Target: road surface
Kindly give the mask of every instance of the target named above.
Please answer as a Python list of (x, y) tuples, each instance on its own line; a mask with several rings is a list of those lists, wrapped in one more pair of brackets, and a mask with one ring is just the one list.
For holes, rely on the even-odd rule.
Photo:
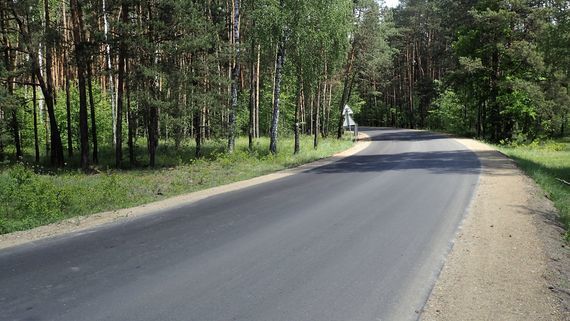
[(0, 251), (0, 320), (188, 320), (207, 321), (240, 320), (280, 321), (415, 320), (433, 285), (474, 192), (481, 167), (475, 155), (453, 139), (427, 132), (389, 129), (367, 129), (372, 141), (369, 147), (355, 155), (326, 166), (253, 187), (212, 197), (185, 207), (158, 213), (128, 222), (105, 226), (85, 232)]

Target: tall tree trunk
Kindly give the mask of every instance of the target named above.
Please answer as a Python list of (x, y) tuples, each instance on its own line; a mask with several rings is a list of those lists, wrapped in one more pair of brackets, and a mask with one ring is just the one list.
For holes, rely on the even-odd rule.
[(67, 138), (67, 144), (68, 156), (70, 159), (73, 155), (72, 135), (71, 122), (71, 113), (70, 90), (70, 82), (69, 67), (67, 61), (67, 55), (65, 55), (65, 75), (65, 86), (66, 104)]
[(353, 71), (353, 65), (355, 57), (355, 48), (353, 43), (351, 49), (348, 56), (348, 60), (345, 69), (343, 91), (342, 96), (340, 101), (339, 110), (339, 120), (337, 128), (337, 137), (338, 139), (342, 138), (343, 132), (343, 127), (344, 121), (342, 113), (346, 104), (347, 104), (350, 95), (352, 75)]
[[(59, 130), (55, 114), (54, 99), (52, 92), (52, 87), (47, 85), (40, 73), (40, 69), (36, 66), (36, 76), (38, 78), (46, 106), (49, 122), (49, 137), (50, 139), (49, 148), (51, 164), (58, 167), (64, 167), (63, 147)], [(50, 75), (46, 72), (46, 76), (49, 80)]]
[(482, 117), (482, 111), (483, 103), (482, 99), (479, 99), (479, 101), (477, 105), (477, 128), (476, 130), (477, 134), (477, 138), (481, 138)]
[[(136, 164), (135, 152), (134, 139), (135, 130), (136, 126), (136, 122), (135, 118), (132, 114), (133, 112), (131, 107), (131, 103), (129, 87), (128, 84), (125, 89), (127, 93), (127, 110), (128, 132), (128, 139), (129, 161), (130, 165), (133, 166)], [(129, 62), (127, 59), (126, 64), (126, 73), (129, 74)]]
[(301, 95), (300, 100), (301, 98), (300, 108), (299, 112), (301, 125), (300, 128), (300, 132), (304, 134), (306, 133), (306, 110), (305, 101), (304, 88), (301, 92)]
[(201, 121), (202, 123), (201, 116), (201, 110), (197, 109), (194, 112), (193, 118), (194, 130), (195, 144), (196, 142), (195, 157), (199, 159), (202, 155), (202, 138)]
[[(0, 161), (4, 161), (5, 157), (4, 145), (3, 140), (0, 134)], [(2, 106), (0, 106), (0, 121), (1, 123), (4, 119), (4, 114)]]
[(149, 159), (149, 163), (150, 167), (155, 167), (156, 163), (156, 152), (158, 145), (158, 109), (152, 102), (149, 109), (148, 132), (148, 143)]
[[(116, 129), (115, 130), (116, 135), (115, 152), (115, 163), (117, 168), (121, 168), (122, 156), (122, 128), (123, 106), (123, 98), (125, 75), (125, 63), (127, 52), (126, 44), (125, 40), (126, 36), (123, 31), (121, 33), (119, 46), (118, 69), (118, 77), (117, 100)], [(121, 5), (121, 20), (123, 24), (122, 29), (126, 28), (128, 21), (128, 5), (124, 0)]]
[[(159, 137), (159, 126), (158, 113), (159, 111), (155, 101), (158, 96), (157, 90), (160, 90), (160, 79), (155, 75), (151, 83), (150, 94), (153, 100), (148, 102), (149, 106), (148, 117), (148, 141), (149, 163), (150, 167), (155, 167), (156, 163), (156, 152), (158, 147)], [(149, 28), (149, 37), (152, 42), (156, 41), (152, 24)], [(158, 66), (159, 59), (156, 49), (153, 53), (152, 63)], [(151, 8), (149, 4), (148, 13), (150, 22), (153, 18)]]
[(326, 77), (323, 83), (323, 88), (321, 94), (320, 104), (321, 106), (320, 123), (319, 130), (320, 128), (320, 133), (324, 139), (324, 137), (326, 137), (326, 102), (327, 86), (327, 82)]
[(408, 102), (409, 124), (409, 128), (412, 129), (414, 128), (414, 106), (413, 91), (414, 77), (413, 73), (414, 69), (413, 64), (414, 60), (413, 51), (413, 47), (410, 54), (410, 48), (408, 47), (406, 52), (406, 56), (408, 69)]
[[(14, 141), (15, 150), (16, 154), (15, 155), (17, 160), (21, 160), (23, 158), (23, 154), (21, 142), (20, 131), (20, 125), (17, 112), (16, 106), (13, 106), (13, 108), (11, 111), (11, 124), (12, 134)], [(10, 76), (7, 83), (8, 93), (11, 97), (14, 93), (15, 86), (13, 82), (14, 78)], [(14, 70), (14, 60), (9, 53), (7, 65), (8, 71), (10, 73)]]
[(330, 128), (330, 117), (332, 101), (332, 81), (329, 85), (328, 92), (328, 100), (326, 109), (325, 132), (325, 137), (327, 137), (329, 136)]
[(255, 133), (254, 132), (254, 124), (255, 102), (255, 95), (256, 97), (255, 90), (256, 86), (255, 85), (255, 60), (254, 56), (255, 52), (255, 42), (252, 36), (251, 45), (251, 51), (250, 74), (250, 86), (249, 109), (249, 114), (248, 137), (248, 142), (249, 150), (253, 150), (253, 141)]
[(273, 155), (277, 153), (277, 144), (279, 113), (280, 95), (281, 89), (282, 73), (285, 60), (285, 56), (286, 52), (285, 47), (285, 36), (281, 34), (281, 38), (278, 45), (278, 50), (276, 58), (275, 81), (273, 96), (274, 96), (272, 118), (270, 132), (270, 151)]
[[(52, 44), (48, 41), (45, 45), (45, 71), (46, 79), (44, 80), (38, 63), (33, 62), (36, 73), (44, 98), (49, 119), (50, 137), (50, 143), (51, 161), (52, 165), (59, 167), (64, 167), (65, 163), (63, 153), (63, 147), (55, 113), (55, 97), (52, 72)], [(51, 24), (49, 12), (49, 0), (44, 0), (44, 16), (45, 30), (46, 34), (51, 34)], [(19, 21), (20, 31), (25, 30), (21, 21)], [(23, 31), (27, 34), (26, 38), (30, 39), (28, 31)]]
[(499, 104), (497, 100), (499, 89), (498, 90), (499, 72), (499, 53), (497, 49), (495, 49), (492, 54), (491, 60), (492, 66), (492, 73), (490, 79), (490, 91), (489, 100), (491, 107), (491, 112), (492, 136), (491, 138), (493, 142), (497, 142), (501, 139), (500, 126), (501, 128), (500, 119), (500, 110)]
[(318, 149), (318, 139), (320, 132), (320, 114), (321, 94), (320, 86), (321, 87), (320, 83), (317, 83), (317, 92), (315, 112), (314, 122), (315, 122), (314, 134), (313, 145), (314, 149)]
[(158, 146), (159, 135), (158, 130), (158, 106), (156, 106), (154, 99), (157, 95), (156, 91), (159, 86), (155, 80), (150, 86), (150, 93), (152, 100), (147, 100), (147, 139), (149, 159), (149, 166), (153, 168), (156, 166), (156, 153)]
[(23, 157), (20, 135), (20, 127), (19, 122), (17, 116), (17, 111), (18, 110), (14, 109), (11, 112), (11, 118), (12, 116), (11, 122), (12, 132), (14, 141), (14, 145), (16, 150), (16, 159), (21, 160)]
[(397, 104), (397, 99), (396, 86), (394, 85), (392, 89), (393, 89), (393, 96), (391, 112), (391, 125), (392, 127), (396, 127), (397, 124), (395, 123), (397, 122), (395, 112), (395, 108)]
[[(15, 66), (15, 58), (10, 47), (10, 41), (7, 36), (8, 34), (5, 23), (4, 11), (0, 10), (1, 15), (0, 18), (0, 28), (2, 32), (4, 46), (4, 50), (3, 54), (4, 62), (5, 67), (8, 74), (6, 85), (6, 88), (9, 96), (12, 96), (14, 93), (14, 77), (12, 74)], [(14, 140), (14, 144), (16, 151), (16, 159), (20, 159), (23, 157), (20, 138), (20, 134), (19, 123), (17, 117), (17, 113), (16, 106), (12, 106), (12, 110), (10, 112), (11, 116), (10, 125), (12, 131), (12, 135)]]
[(80, 100), (79, 117), (80, 139), (81, 161), (81, 166), (84, 171), (87, 171), (89, 166), (89, 152), (88, 129), (87, 98), (85, 68), (88, 62), (83, 28), (82, 11), (78, 0), (70, 0), (74, 40), (75, 44), (75, 55)]
[(326, 102), (328, 82), (327, 83), (328, 73), (328, 64), (325, 57), (324, 67), (323, 86), (322, 94), (319, 95), (321, 95), (320, 104), (322, 104), (321, 112), (322, 116), (320, 124), (320, 132), (323, 137), (326, 137), (326, 106), (327, 106)]
[(255, 99), (254, 126), (255, 138), (259, 138), (260, 136), (259, 123), (259, 114), (260, 92), (260, 74), (261, 52), (261, 46), (262, 45), (258, 44), (257, 49), (257, 54), (256, 77), (256, 95)]
[(32, 72), (31, 80), (32, 84), (32, 96), (33, 116), (34, 138), (35, 160), (36, 163), (39, 163), (40, 159), (39, 140), (38, 133), (38, 129), (37, 106), (37, 92), (35, 74)]
[(98, 140), (97, 136), (96, 115), (95, 106), (93, 94), (92, 79), (92, 63), (90, 58), (87, 68), (87, 78), (88, 90), (90, 109), (91, 131), (92, 140), (93, 148), (92, 156), (94, 165), (99, 163), (98, 154)]
[[(38, 105), (40, 116), (43, 121), (44, 132), (45, 136), (44, 144), (46, 159), (50, 157), (50, 137), (49, 120), (48, 113), (45, 102), (45, 96), (44, 99), (39, 99)], [(37, 52), (37, 57), (36, 54), (30, 55), (30, 58), (32, 66), (32, 74), (36, 77), (42, 73), (43, 67), (43, 63), (42, 46), (40, 42), (38, 50), (32, 49), (33, 51)], [(43, 89), (41, 86), (42, 82), (38, 81), (38, 84), (43, 95)], [(24, 34), (25, 39), (29, 39), (28, 35)], [(36, 74), (36, 67), (38, 71), (38, 74)]]
[(300, 124), (299, 115), (301, 107), (302, 99), (303, 84), (302, 77), (302, 70), (299, 63), (298, 65), (297, 70), (297, 87), (295, 111), (294, 144), (294, 154), (298, 154), (300, 151)]
[(314, 133), (314, 96), (312, 92), (312, 90), (309, 85), (307, 89), (307, 93), (306, 96), (309, 97), (309, 120), (310, 118), (309, 125), (309, 130), (308, 134), (311, 135)]
[(116, 136), (116, 109), (115, 88), (114, 79), (112, 69), (112, 65), (111, 50), (108, 37), (109, 29), (108, 15), (107, 11), (106, 2), (108, 0), (102, 0), (102, 8), (104, 25), (105, 55), (105, 64), (109, 79), (108, 88), (110, 103), (111, 104), (112, 116), (113, 144), (116, 144), (117, 137)]
[[(66, 109), (67, 135), (67, 144), (68, 156), (69, 158), (73, 157), (73, 150), (71, 122), (71, 112), (70, 89), (70, 79), (71, 77), (67, 49), (62, 47), (63, 53), (63, 70), (65, 82)], [(63, 37), (65, 42), (69, 42), (68, 35), (68, 29), (66, 7), (66, 3), (62, 1), (62, 14), (64, 33)]]
[[(5, 157), (4, 144), (2, 137), (2, 135), (0, 135), (0, 162), (4, 161)], [(0, 105), (0, 122), (3, 122), (4, 120), (4, 115), (3, 106)]]
[(231, 107), (229, 116), (228, 131), (228, 152), (231, 153), (235, 150), (236, 122), (236, 116), (238, 104), (238, 91), (240, 72), (240, 45), (239, 22), (240, 18), (239, 13), (239, 0), (232, 0), (233, 12), (233, 35), (234, 59), (234, 65), (232, 70), (231, 83)]

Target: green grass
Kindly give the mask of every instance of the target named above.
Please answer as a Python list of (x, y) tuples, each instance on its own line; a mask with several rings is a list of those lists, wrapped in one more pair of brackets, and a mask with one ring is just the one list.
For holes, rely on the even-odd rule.
[(499, 149), (517, 162), (518, 166), (537, 182), (544, 190), (560, 212), (560, 218), (567, 228), (566, 237), (567, 241), (570, 241), (570, 187), (557, 180), (556, 178), (570, 181), (570, 138), (540, 143), (536, 142), (528, 145), (499, 146)]
[[(197, 159), (193, 157), (194, 146), (188, 144), (178, 149), (173, 146), (163, 145), (157, 154), (159, 167), (152, 169), (141, 167), (126, 170), (100, 169), (109, 167), (104, 163), (96, 174), (86, 175), (76, 169), (54, 170), (41, 166), (35, 166), (24, 164), (4, 164), (0, 169), (0, 234), (23, 230), (77, 216), (130, 207), (174, 196), (251, 178), (327, 157), (352, 146), (351, 140), (322, 139), (317, 150), (312, 149), (312, 138), (304, 136), (301, 142), (301, 154), (292, 155), (293, 141), (290, 137), (281, 139), (278, 148), (279, 153), (275, 156), (268, 152), (268, 138), (258, 139), (252, 152), (247, 149), (247, 138), (239, 138), (236, 143), (236, 152), (230, 155), (224, 153), (225, 141), (210, 141), (204, 148), (204, 157)], [(111, 159), (103, 150), (101, 159)], [(138, 158), (141, 163), (145, 161), (142, 151)]]

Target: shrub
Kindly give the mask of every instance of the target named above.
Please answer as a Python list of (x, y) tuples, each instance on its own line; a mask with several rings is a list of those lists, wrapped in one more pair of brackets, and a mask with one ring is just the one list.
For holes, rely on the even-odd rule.
[(66, 209), (69, 204), (69, 191), (58, 185), (55, 180), (42, 177), (36, 174), (21, 164), (19, 164), (11, 168), (0, 174), (0, 234), (14, 229), (14, 226), (7, 226), (16, 224), (19, 229), (37, 225), (50, 223), (62, 218)]

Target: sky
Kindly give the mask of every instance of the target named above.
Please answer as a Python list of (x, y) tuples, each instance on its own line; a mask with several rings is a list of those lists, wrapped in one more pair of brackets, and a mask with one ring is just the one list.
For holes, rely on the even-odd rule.
[(399, 0), (385, 0), (385, 4), (389, 7), (395, 7), (399, 4)]

